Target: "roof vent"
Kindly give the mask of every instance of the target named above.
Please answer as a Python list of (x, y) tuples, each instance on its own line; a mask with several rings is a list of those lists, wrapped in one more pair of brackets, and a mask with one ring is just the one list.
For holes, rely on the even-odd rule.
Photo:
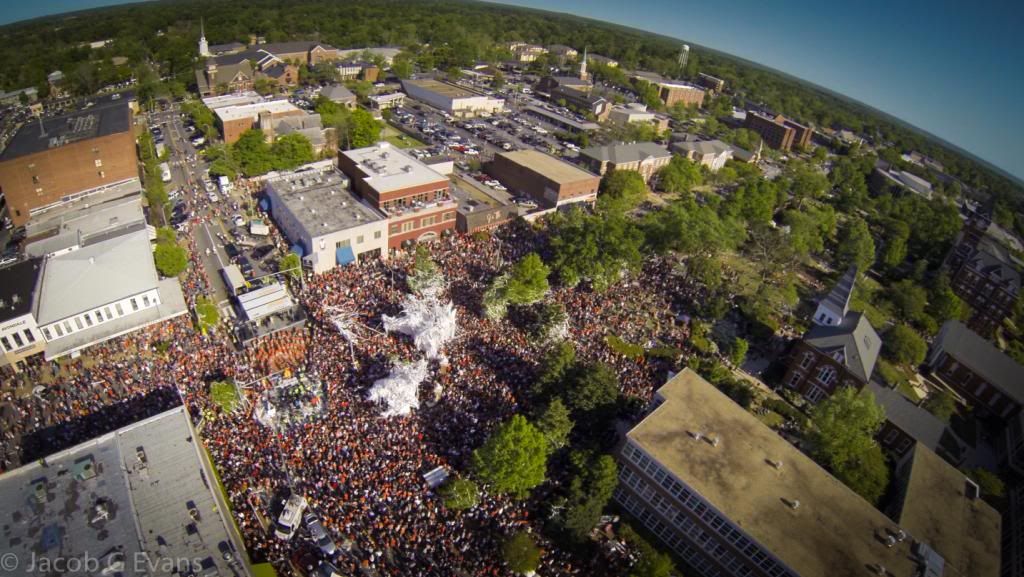
[(89, 260), (90, 264), (95, 264), (95, 257), (91, 256), (90, 255)]
[(776, 461), (776, 460), (767, 459), (768, 463), (772, 466), (777, 470), (781, 470), (782, 466), (783, 466), (783, 462), (780, 460)]
[(704, 436), (702, 432), (698, 431), (691, 431), (690, 434), (692, 438), (696, 441), (698, 441), (702, 440)]
[(794, 510), (798, 509), (800, 505), (800, 501), (796, 499), (791, 500), (785, 499), (783, 499), (787, 506)]

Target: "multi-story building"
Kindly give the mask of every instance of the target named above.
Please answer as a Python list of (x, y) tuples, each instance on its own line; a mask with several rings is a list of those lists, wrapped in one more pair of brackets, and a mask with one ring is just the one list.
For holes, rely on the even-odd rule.
[(754, 111), (748, 111), (744, 123), (744, 127), (759, 134), (766, 145), (777, 150), (788, 151), (793, 147), (796, 130), (773, 117)]
[(574, 89), (581, 92), (589, 93), (593, 88), (593, 83), (586, 79), (573, 76), (555, 76), (549, 75), (543, 77), (534, 85), (534, 89), (538, 92), (550, 95), (557, 88), (561, 87)]
[(284, 100), (266, 101), (234, 106), (225, 106), (214, 109), (217, 125), (226, 144), (231, 144), (237, 141), (245, 131), (256, 128), (262, 129), (268, 137), (273, 138), (274, 128), (281, 119), (288, 117), (302, 117), (308, 114), (291, 103)]
[(44, 350), (45, 340), (35, 321), (32, 311), (33, 296), (37, 281), (42, 272), (41, 259), (36, 258), (22, 261), (16, 264), (0, 269), (0, 353), (0, 367), (10, 366), (14, 372), (19, 372), (25, 359)]
[(412, 243), (432, 240), (455, 227), (457, 203), (451, 197), (449, 179), (402, 150), (392, 147), (385, 141), (370, 147), (339, 152), (338, 166), (351, 180), (353, 190), (363, 200), (387, 217), (389, 249), (397, 249)]
[[(935, 483), (940, 485), (949, 525), (933, 527), (922, 521), (923, 509), (905, 504), (901, 515), (914, 530), (904, 529), (836, 479), (799, 450), (690, 369), (685, 369), (656, 391), (653, 410), (627, 434), (618, 454), (620, 483), (613, 495), (616, 501), (702, 577), (740, 576), (747, 577), (858, 577), (869, 574), (908, 577), (932, 573), (922, 572), (945, 559), (956, 574), (993, 576), (998, 567), (998, 545), (991, 542), (998, 533), (998, 520), (982, 502), (964, 496), (965, 478), (954, 483), (948, 470)], [(909, 486), (907, 504), (911, 498), (930, 499), (915, 479)]]
[(541, 55), (545, 54), (549, 51), (542, 46), (523, 43), (521, 42), (515, 42), (510, 44), (510, 49), (518, 62), (527, 63), (536, 61)]
[(368, 257), (387, 258), (388, 249), (388, 229), (385, 215), (360, 199), (350, 191), (350, 180), (334, 168), (332, 161), (326, 160), (278, 175), (265, 181), (265, 192), (270, 214), (297, 253), (301, 253), (314, 272), (319, 274), (335, 267)]
[(249, 60), (242, 60), (237, 62), (218, 64), (215, 59), (209, 59), (203, 68), (195, 71), (197, 90), (203, 97), (235, 93), (252, 90), (254, 84), (255, 72)]
[(875, 437), (880, 446), (896, 461), (900, 461), (919, 443), (940, 456), (955, 466), (961, 465), (967, 457), (970, 450), (968, 446), (951, 428), (930, 412), (919, 404), (912, 402), (896, 389), (870, 381), (867, 386), (878, 404), (885, 410), (885, 420)]
[(560, 64), (564, 64), (568, 60), (575, 60), (578, 56), (578, 51), (570, 46), (558, 44), (547, 46), (547, 51), (559, 60)]
[(554, 207), (576, 202), (593, 202), (596, 198), (600, 182), (600, 177), (548, 155), (534, 150), (523, 150), (497, 154), (491, 162), (486, 165), (485, 170), (517, 194), (528, 196), (544, 207)]
[(662, 81), (657, 84), (659, 91), (659, 96), (666, 107), (671, 107), (681, 102), (685, 107), (698, 107), (702, 106), (706, 92), (703, 88), (689, 83), (679, 82)]
[(451, 83), (428, 79), (402, 81), (403, 90), (412, 98), (457, 117), (462, 118), (474, 117), (483, 113), (488, 114), (498, 113), (504, 111), (504, 100)]
[(600, 125), (594, 122), (586, 121), (580, 121), (537, 106), (529, 105), (522, 108), (521, 112), (534, 117), (554, 126), (559, 129), (568, 132), (576, 134), (592, 132), (596, 131), (600, 129)]
[(976, 412), (992, 415), (1008, 422), (1018, 414), (1024, 401), (1024, 368), (988, 341), (957, 320), (950, 320), (943, 325), (933, 342), (926, 362), (931, 371), (929, 378), (950, 389), (968, 403)]
[(943, 265), (949, 271), (952, 290), (971, 307), (972, 315), (968, 322), (971, 329), (988, 336), (1009, 317), (1020, 294), (1024, 267), (1006, 249), (987, 234), (992, 222), (987, 214), (972, 213)]
[(660, 115), (648, 110), (646, 105), (639, 103), (631, 103), (623, 106), (615, 106), (610, 109), (608, 119), (612, 123), (622, 126), (633, 123), (639, 124), (644, 123), (651, 124), (658, 133), (665, 132), (669, 127), (669, 120), (667, 116)]
[(895, 494), (886, 510), (886, 514), (897, 523), (898, 527), (914, 543), (912, 551), (924, 562), (918, 575), (963, 575), (996, 577), (1000, 573), (1002, 520), (998, 511), (981, 499), (980, 487), (962, 472), (923, 445), (917, 442), (910, 452), (897, 462), (893, 483)]
[(579, 152), (579, 160), (589, 170), (603, 176), (610, 170), (617, 170), (634, 171), (640, 173), (645, 182), (649, 182), (655, 173), (671, 161), (672, 155), (664, 146), (651, 142), (624, 143), (584, 148)]
[(789, 365), (784, 378), (784, 384), (798, 392), (811, 402), (815, 403), (834, 393), (841, 385), (862, 388), (870, 379), (881, 348), (882, 341), (866, 317), (860, 312), (849, 312), (840, 324), (831, 326), (819, 325), (812, 327), (794, 347), (789, 356)]
[(869, 183), (873, 191), (880, 192), (890, 188), (894, 188), (915, 193), (929, 200), (933, 197), (933, 188), (930, 182), (909, 172), (886, 166), (877, 166), (873, 171), (869, 179)]
[(403, 106), (406, 96), (404, 93), (398, 92), (394, 92), (396, 93), (373, 95), (369, 96), (369, 99), (371, 107), (376, 110), (386, 110), (394, 108), (399, 108)]
[(801, 149), (805, 149), (809, 147), (813, 130), (807, 126), (786, 118), (781, 115), (777, 115), (776, 120), (781, 122), (786, 126), (793, 129), (793, 146)]
[(582, 114), (592, 114), (599, 122), (607, 119), (611, 109), (611, 103), (604, 98), (591, 93), (590, 89), (582, 90), (570, 86), (562, 85), (552, 89), (550, 95), (552, 101), (566, 106)]
[[(18, 519), (5, 527), (4, 552), (24, 561), (4, 571), (12, 577), (30, 577), (41, 567), (56, 567), (74, 559), (98, 575), (174, 575), (186, 568), (197, 575), (234, 575), (252, 577), (242, 541), (234, 536), (229, 511), (210, 479), (216, 478), (184, 406), (180, 406), (52, 454), (30, 455), (28, 464), (0, 475), (0, 514), (6, 519)], [(46, 444), (48, 450), (62, 448)]]
[(586, 57), (586, 61), (605, 66), (612, 68), (616, 68), (619, 66), (619, 62), (616, 60), (599, 54), (591, 53)]
[(6, 199), (10, 216), (16, 227), (25, 224), (33, 214), (139, 176), (132, 122), (132, 109), (127, 99), (112, 99), (108, 96), (102, 98), (93, 106), (67, 115), (27, 123), (20, 128), (0, 155), (0, 191)]
[(698, 73), (698, 80), (701, 85), (708, 89), (719, 93), (723, 91), (725, 86), (725, 80), (703, 73)]
[(673, 143), (671, 147), (673, 151), (690, 160), (708, 168), (712, 172), (716, 172), (723, 167), (727, 161), (733, 158), (734, 148), (727, 143), (716, 140), (690, 140)]

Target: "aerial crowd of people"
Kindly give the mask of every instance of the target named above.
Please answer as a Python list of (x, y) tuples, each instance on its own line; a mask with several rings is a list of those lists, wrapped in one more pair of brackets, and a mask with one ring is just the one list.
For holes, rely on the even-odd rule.
[[(47, 382), (42, 391), (19, 395), (11, 388), (3, 390), (4, 470), (183, 402), (196, 420), (231, 502), (232, 511), (253, 559), (272, 562), (279, 571), (312, 568), (317, 557), (313, 545), (300, 537), (282, 541), (269, 528), (286, 492), (301, 492), (341, 547), (335, 564), (344, 575), (368, 569), (382, 575), (504, 575), (500, 542), (516, 530), (539, 531), (544, 519), (535, 504), (484, 491), (479, 506), (464, 512), (449, 511), (424, 480), (425, 472), (440, 466), (456, 477), (469, 474), (470, 455), (496, 426), (516, 413), (531, 414), (529, 393), (546, 346), (507, 320), (489, 321), (480, 312), (481, 295), (502, 267), (533, 251), (543, 251), (544, 235), (525, 223), (514, 223), (487, 235), (449, 235), (431, 244), (431, 255), (446, 279), (446, 295), (457, 307), (459, 333), (445, 348), (445, 363), (431, 362), (431, 377), (421, 388), (421, 406), (407, 417), (382, 417), (380, 404), (366, 400), (366, 390), (396, 363), (421, 357), (408, 337), (384, 332), (381, 317), (398, 314), (414, 259), (402, 251), (385, 260), (371, 259), (291, 283), (298, 300), (310, 316), (305, 327), (268, 336), (239, 351), (222, 330), (199, 332), (186, 315), (91, 348), (83, 358), (61, 363), (30, 362), (26, 382)], [(610, 349), (604, 337), (612, 333), (631, 343), (682, 346), (687, 333), (673, 311), (673, 267), (652, 261), (635, 277), (598, 294), (583, 288), (555, 288), (546, 298), (565, 307), (569, 336), (582, 360), (608, 362), (619, 376), (622, 393), (647, 402), (671, 365), (625, 356)], [(323, 387), (318, 417), (283, 428), (269, 428), (254, 418), (255, 402), (243, 403), (229, 414), (210, 399), (209, 383), (224, 380), (247, 384), (239, 393), (254, 398), (280, 381), (266, 376), (284, 371), (305, 376)], [(625, 560), (588, 558), (550, 546), (540, 539), (544, 575), (595, 575), (615, 573)], [(189, 228), (184, 232), (194, 255), (182, 283), (189, 303), (211, 292)], [(341, 311), (349, 313), (352, 329), (347, 337), (337, 330), (331, 319)]]

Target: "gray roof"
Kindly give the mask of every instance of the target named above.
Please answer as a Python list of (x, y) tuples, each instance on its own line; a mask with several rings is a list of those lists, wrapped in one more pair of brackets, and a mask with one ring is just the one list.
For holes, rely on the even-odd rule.
[(864, 382), (869, 382), (881, 348), (882, 341), (866, 317), (861, 312), (851, 312), (845, 316), (841, 324), (828, 326), (819, 325), (812, 328), (804, 335), (804, 342), (828, 355), (841, 350), (844, 365), (853, 375)]
[(733, 150), (732, 146), (722, 141), (717, 140), (682, 140), (671, 145), (675, 150), (690, 151), (702, 154), (720, 154), (724, 152)]
[[(0, 476), (0, 515), (5, 523), (0, 549), (14, 554), (23, 561), (7, 573), (13, 577), (33, 576), (28, 559), (83, 558), (87, 553), (97, 560), (99, 569), (94, 574), (135, 575), (134, 567), (144, 553), (152, 564), (146, 574), (170, 577), (170, 567), (158, 561), (175, 559), (202, 560), (191, 568), (197, 576), (232, 575), (232, 567), (222, 558), (222, 547), (239, 556), (230, 544), (226, 522), (220, 513), (184, 408), (180, 407), (97, 438)], [(234, 574), (245, 575), (249, 572), (243, 569)], [(119, 561), (123, 564), (120, 571), (115, 570)]]
[(40, 284), (36, 317), (38, 324), (43, 325), (157, 288), (158, 281), (148, 231), (141, 230), (100, 242), (47, 260)]
[[(339, 171), (333, 169), (326, 172), (308, 170), (285, 173), (277, 178), (267, 181), (266, 185), (271, 197), (271, 213), (276, 219), (281, 217), (276, 211), (279, 202), (285, 206), (311, 238), (385, 219), (382, 213), (365, 204), (349, 191), (349, 178)], [(296, 242), (301, 239), (289, 239)]]
[(582, 149), (579, 154), (583, 156), (604, 162), (609, 162), (613, 164), (621, 164), (641, 161), (649, 157), (660, 158), (670, 158), (671, 154), (664, 146), (651, 142), (637, 142), (628, 144), (618, 144), (590, 147)]
[(40, 133), (40, 123), (34, 120), (25, 123), (14, 136), (0, 155), (0, 162), (60, 147), (72, 143), (129, 131), (131, 127), (131, 113), (128, 102), (131, 98), (127, 97), (112, 101), (108, 96), (100, 99), (91, 107), (68, 114), (43, 120), (44, 131)]
[(85, 246), (129, 232), (145, 229), (146, 223), (136, 179), (133, 193), (127, 196), (99, 202), (77, 204), (75, 208), (46, 219), (44, 214), (32, 220), (26, 227), (31, 237), (24, 250), (31, 256), (43, 256), (75, 246)]
[(969, 266), (980, 274), (1000, 285), (1011, 294), (1019, 294), (1022, 284), (1020, 268), (1014, 263), (1006, 249), (996, 242), (986, 237), (979, 241), (977, 248), (968, 260)]
[(968, 328), (961, 321), (951, 320), (944, 324), (933, 345), (933, 352), (944, 351), (995, 387), (1019, 403), (1024, 403), (1024, 368), (1010, 357), (998, 349), (990, 342)]
[(321, 95), (330, 100), (336, 102), (345, 102), (354, 101), (356, 97), (348, 88), (340, 84), (334, 84), (325, 88), (321, 91)]
[(834, 310), (841, 311), (844, 317), (849, 310), (849, 304), (851, 299), (857, 276), (857, 270), (856, 266), (851, 266), (848, 270), (839, 280), (836, 285), (822, 301), (826, 303)]
[(42, 268), (40, 259), (29, 259), (0, 269), (0, 322), (5, 321), (21, 316), (30, 312), (32, 306), (34, 289)]
[(940, 454), (946, 453), (955, 461), (962, 459), (966, 446), (943, 422), (923, 407), (912, 402), (896, 389), (884, 386), (874, 381), (870, 381), (867, 386), (874, 395), (876, 402), (884, 408), (886, 419), (929, 449)]

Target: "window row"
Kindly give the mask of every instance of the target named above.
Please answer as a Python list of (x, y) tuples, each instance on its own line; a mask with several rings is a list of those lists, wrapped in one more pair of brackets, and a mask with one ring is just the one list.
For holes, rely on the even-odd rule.
[[(49, 341), (69, 335), (138, 311), (145, 308), (155, 306), (159, 303), (155, 298), (151, 298), (149, 292), (139, 296), (133, 297), (126, 302), (119, 302), (109, 305), (42, 327), (44, 338)], [(126, 310), (130, 306), (130, 311)]]
[(28, 345), (35, 343), (36, 339), (34, 332), (29, 329), (25, 329), (19, 332), (14, 332), (7, 336), (0, 337), (0, 341), (5, 351), (10, 352), (23, 348)]

